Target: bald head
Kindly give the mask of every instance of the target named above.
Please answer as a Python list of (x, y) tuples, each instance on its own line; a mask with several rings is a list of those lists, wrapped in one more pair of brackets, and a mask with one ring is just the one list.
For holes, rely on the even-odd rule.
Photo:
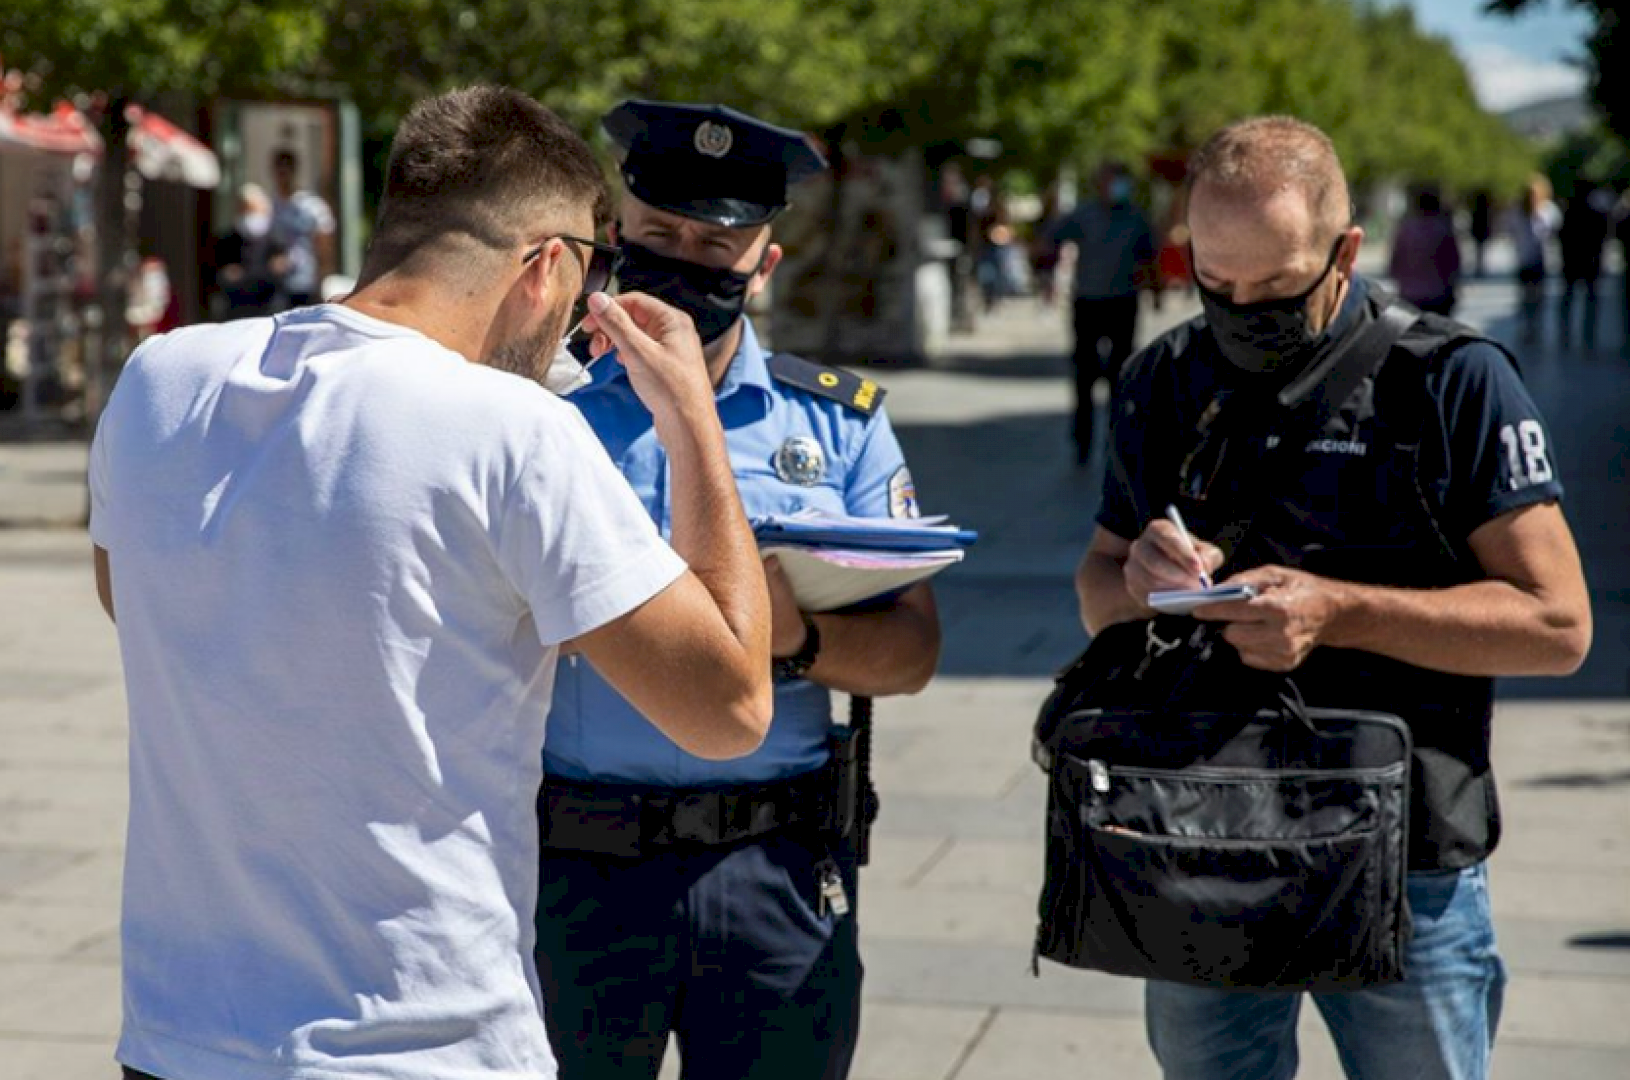
[[(1271, 305), (1300, 326), (1294, 335), (1306, 345), (1332, 323), (1348, 293), (1364, 231), (1352, 223), (1347, 186), (1331, 142), (1320, 130), (1293, 118), (1272, 116), (1237, 122), (1210, 138), (1192, 160), (1187, 216), (1191, 239), (1192, 269), (1211, 323), (1222, 338), (1239, 337), (1233, 319), (1259, 314), (1240, 310)], [(1268, 355), (1274, 364), (1292, 364), (1300, 354), (1276, 341), (1267, 351), (1247, 341), (1229, 358), (1240, 368), (1265, 371)]]
[(1191, 159), (1189, 182), (1192, 196), (1208, 201), (1257, 207), (1292, 193), (1305, 202), (1308, 222), (1315, 234), (1307, 239), (1320, 245), (1327, 244), (1351, 223), (1351, 202), (1348, 187), (1332, 142), (1320, 129), (1289, 116), (1261, 116), (1232, 124), (1213, 135)]

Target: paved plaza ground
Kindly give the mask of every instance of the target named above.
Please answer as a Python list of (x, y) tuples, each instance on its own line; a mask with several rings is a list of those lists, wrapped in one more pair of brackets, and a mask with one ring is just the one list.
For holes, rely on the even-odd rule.
[[(1035, 1080), (1039, 1078), (1153, 1078), (1135, 982), (1046, 966), (1038, 979), (1028, 970), (1040, 876), (1043, 778), (1028, 760), (1029, 728), (1053, 671), (1084, 645), (1069, 584), (1097, 505), (1098, 468), (1075, 469), (1068, 444), (1064, 314), (1027, 299), (1007, 303), (935, 368), (879, 371), (926, 510), (948, 513), (983, 536), (968, 562), (940, 579), (947, 644), (940, 674), (924, 694), (879, 704), (877, 779), (885, 802), (860, 907), (867, 967), (867, 1007), (856, 1080)], [(1630, 359), (1618, 351), (1617, 312), (1604, 313), (1605, 350), (1590, 354), (1545, 348), (1524, 353), (1526, 376), (1554, 428), (1570, 517), (1585, 555), (1598, 627), (1592, 658), (1575, 678), (1508, 684), (1496, 715), (1495, 758), (1505, 804), (1506, 840), (1490, 865), (1498, 931), (1512, 975), (1495, 1067), (1497, 1080), (1610, 1080), (1630, 1077), (1630, 632), (1630, 421)], [(119, 1017), (117, 916), (125, 805), (123, 701), (116, 642), (95, 601), (82, 518), (84, 450), (69, 443), (0, 443), (0, 546), (0, 1080), (107, 1080)], [(1503, 279), (1469, 285), (1462, 317), (1509, 339), (1515, 290)], [(1312, 1009), (1304, 1010), (1304, 1077), (1323, 1080), (1341, 1075)], [(1172, 296), (1162, 312), (1146, 312), (1145, 334), (1193, 310), (1190, 302)]]

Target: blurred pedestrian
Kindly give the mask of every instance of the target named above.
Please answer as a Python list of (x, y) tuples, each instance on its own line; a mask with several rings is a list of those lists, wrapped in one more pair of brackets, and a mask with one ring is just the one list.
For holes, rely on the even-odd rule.
[(1614, 231), (1620, 247), (1621, 269), (1621, 340), (1623, 348), (1630, 352), (1630, 186), (1620, 193), (1614, 209)]
[(1040, 213), (1030, 243), (1030, 263), (1031, 277), (1038, 296), (1044, 306), (1052, 307), (1056, 299), (1056, 277), (1060, 263), (1058, 246), (1051, 239), (1062, 218), (1060, 183), (1053, 181), (1047, 188), (1042, 197)]
[(156, 255), (147, 255), (140, 259), (136, 273), (132, 276), (127, 295), (126, 320), (133, 340), (139, 343), (154, 335), (168, 332), (182, 324), (179, 298), (174, 291), (165, 261)]
[(1552, 199), (1552, 187), (1545, 177), (1535, 174), (1524, 187), (1521, 197), (1507, 215), (1507, 232), (1513, 241), (1517, 263), (1517, 276), (1521, 292), (1519, 304), (1519, 333), (1523, 340), (1530, 342), (1538, 340), (1542, 327), (1544, 293), (1549, 271), (1548, 248), (1561, 224), (1561, 213)]
[(1469, 215), (1469, 234), (1474, 244), (1474, 274), (1480, 278), (1485, 275), (1486, 269), (1485, 259), (1486, 247), (1493, 234), (1493, 204), (1491, 196), (1485, 191), (1478, 191), (1472, 197)]
[(1613, 198), (1610, 192), (1583, 178), (1579, 178), (1563, 213), (1559, 234), (1562, 278), (1562, 290), (1558, 299), (1558, 335), (1561, 345), (1568, 346), (1572, 336), (1573, 299), (1576, 292), (1582, 294), (1581, 329), (1580, 340), (1587, 350), (1595, 347), (1597, 315), (1597, 284), (1601, 273), (1603, 250), (1612, 228)]
[[(175, 332), (146, 342), (126, 363), (96, 430), (90, 456), (91, 534), (98, 595), (121, 639), (129, 720), (129, 815), (122, 908), (123, 1028), (116, 1054), (128, 1080), (555, 1078), (531, 951), (539, 840), (533, 806), (558, 654), (572, 650), (687, 751), (717, 759), (750, 752), (767, 731), (771, 698), (770, 606), (763, 568), (736, 489), (698, 335), (690, 319), (646, 295), (606, 296), (616, 252), (591, 238), (608, 202), (602, 168), (588, 145), (544, 106), (514, 91), (480, 86), (419, 102), (398, 127), (360, 287), (346, 302)], [(578, 413), (542, 386), (580, 301), (602, 351), (614, 348), (664, 447), (663, 478), (674, 508), (661, 534)]]
[(974, 275), (974, 259), (977, 245), (974, 230), (972, 203), (973, 193), (960, 165), (950, 160), (941, 167), (938, 199), (945, 214), (949, 239), (955, 244), (955, 252), (950, 261), (949, 270), (951, 281), (951, 327), (960, 330), (971, 329), (973, 317), (969, 294)]
[(1155, 250), (1150, 224), (1133, 203), (1133, 181), (1129, 170), (1114, 161), (1099, 168), (1097, 197), (1084, 202), (1060, 222), (1051, 239), (1058, 245), (1072, 245), (1075, 253), (1073, 324), (1074, 413), (1071, 432), (1078, 466), (1087, 464), (1093, 447), (1095, 418), (1092, 389), (1099, 377), (1107, 377), (1112, 393), (1121, 368), (1134, 348), (1140, 291), (1155, 289)]
[(281, 290), (290, 306), (297, 307), (318, 303), (320, 299), (319, 287), (322, 279), (334, 271), (334, 237), (336, 222), (328, 203), (317, 193), (299, 186), (300, 159), (293, 151), (281, 150), (272, 155), (275, 187), (270, 232), (273, 243), (287, 254), (287, 269), (280, 283)]
[(1023, 290), (1023, 269), (1020, 263), (1021, 255), (1011, 227), (1002, 220), (991, 226), (984, 238), (977, 273), (986, 312), (993, 310), (999, 300), (1019, 295)]
[(231, 230), (215, 240), (212, 259), (222, 305), (221, 318), (230, 319), (271, 315), (284, 308), (280, 283), (287, 270), (287, 256), (271, 237), (272, 202), (260, 185), (246, 183), (239, 189), (236, 212)]
[(1389, 272), (1401, 297), (1422, 310), (1446, 316), (1452, 315), (1456, 300), (1456, 289), (1461, 270), (1461, 255), (1452, 217), (1443, 206), (1437, 188), (1426, 186), (1415, 191), (1411, 208), (1400, 224), (1394, 238), (1389, 263)]

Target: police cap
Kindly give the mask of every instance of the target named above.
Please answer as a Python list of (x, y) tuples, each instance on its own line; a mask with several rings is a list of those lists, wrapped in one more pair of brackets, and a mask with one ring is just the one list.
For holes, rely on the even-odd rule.
[(760, 225), (771, 220), (787, 206), (789, 187), (826, 169), (827, 163), (811, 139), (804, 133), (771, 125), (726, 106), (683, 104), (628, 99), (602, 117), (603, 127), (626, 152), (622, 166), (624, 183), (633, 196), (656, 208), (690, 218), (732, 227)]

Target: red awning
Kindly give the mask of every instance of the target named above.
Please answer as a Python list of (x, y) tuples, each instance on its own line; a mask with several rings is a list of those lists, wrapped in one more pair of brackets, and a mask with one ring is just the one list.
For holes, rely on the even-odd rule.
[(137, 170), (148, 180), (165, 180), (183, 183), (195, 188), (212, 189), (220, 184), (221, 174), (217, 156), (199, 140), (163, 117), (135, 105), (129, 105), (124, 113), (129, 126), (129, 144)]
[(69, 103), (62, 102), (48, 115), (21, 113), (0, 105), (0, 150), (17, 149), (39, 152), (69, 154), (91, 153), (100, 154), (103, 144), (95, 129), (83, 115)]

